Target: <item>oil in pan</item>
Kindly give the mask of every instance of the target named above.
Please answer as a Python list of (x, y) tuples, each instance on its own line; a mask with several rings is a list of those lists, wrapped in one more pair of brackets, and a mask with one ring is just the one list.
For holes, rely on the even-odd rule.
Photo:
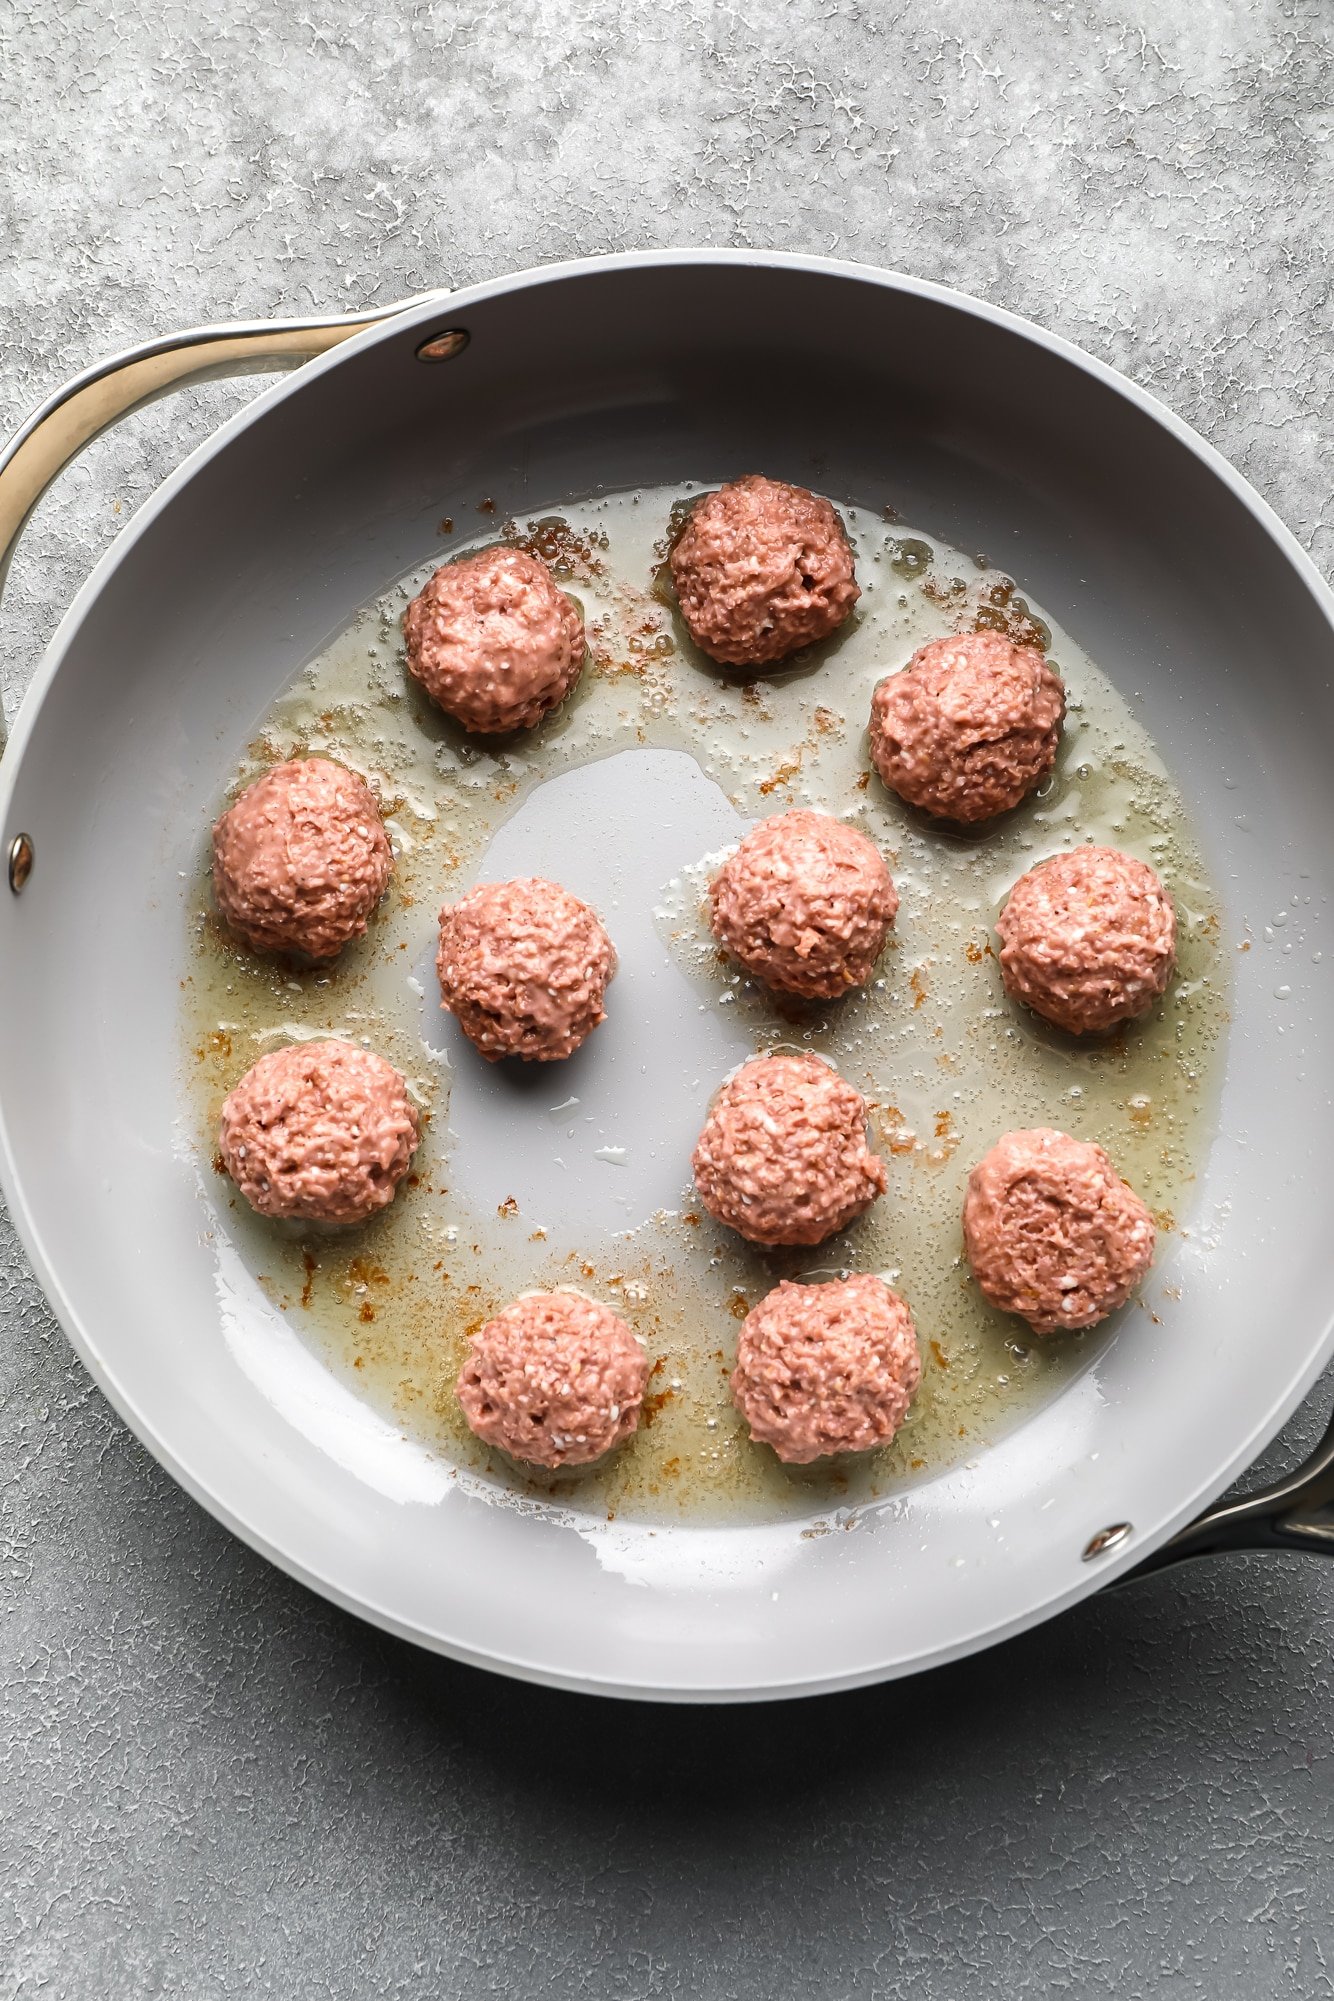
[[(541, 554), (585, 608), (591, 659), (577, 691), (532, 734), (492, 749), (454, 727), (404, 674), (401, 610), (441, 558), (498, 538), (454, 536), (299, 672), (270, 712), (237, 787), (279, 757), (320, 752), (365, 773), (381, 797), (397, 856), (394, 883), (368, 934), (330, 970), (298, 972), (239, 951), (210, 914), (203, 824), (182, 1052), (201, 1160), (212, 1161), (220, 1099), (261, 1052), (291, 1038), (334, 1033), (368, 1041), (405, 1072), (426, 1118), (414, 1174), (388, 1212), (349, 1236), (276, 1228), (251, 1215), (224, 1176), (205, 1170), (223, 1228), (304, 1341), (394, 1423), (500, 1491), (621, 1518), (743, 1520), (816, 1515), (941, 1473), (1045, 1404), (1114, 1337), (1116, 1319), (1086, 1335), (1042, 1340), (982, 1303), (963, 1263), (959, 1218), (967, 1169), (1007, 1127), (1049, 1124), (1101, 1142), (1156, 1213), (1167, 1253), (1213, 1133), (1227, 1017), (1226, 970), (1215, 899), (1182, 798), (1126, 699), (1006, 576), (917, 530), (844, 508), (864, 596), (835, 639), (754, 680), (721, 670), (692, 647), (661, 583), (663, 558), (689, 488), (608, 495), (499, 531)], [(870, 778), (865, 732), (872, 687), (928, 639), (984, 624), (1045, 648), (1066, 682), (1070, 707), (1057, 769), (1036, 796), (996, 827), (970, 836), (936, 830)], [(865, 1457), (791, 1469), (750, 1443), (726, 1390), (740, 1318), (776, 1280), (854, 1271), (882, 1271), (910, 1301), (923, 1350), (923, 1385), (893, 1445)], [(825, 1055), (870, 1101), (872, 1141), (889, 1166), (889, 1191), (859, 1223), (815, 1251), (760, 1252), (711, 1221), (692, 1194), (688, 1153), (713, 1089), (748, 1054), (782, 1045)], [(903, 899), (892, 939), (869, 987), (833, 1004), (780, 1003), (722, 960), (703, 920), (703, 895), (719, 854), (755, 819), (799, 805), (846, 816), (882, 847)], [(1087, 1048), (1044, 1027), (1004, 998), (990, 928), (1010, 883), (1036, 859), (1087, 839), (1124, 847), (1154, 864), (1178, 905), (1179, 973), (1147, 1019)], [(492, 1067), (472, 1053), (439, 1009), (432, 968), (437, 908), (479, 877), (546, 873), (595, 903), (622, 955), (606, 1022), (568, 1064)], [(607, 1467), (525, 1476), (467, 1432), (451, 1391), (471, 1331), (523, 1289), (574, 1284), (608, 1301), (644, 1341), (655, 1362), (639, 1434)]]

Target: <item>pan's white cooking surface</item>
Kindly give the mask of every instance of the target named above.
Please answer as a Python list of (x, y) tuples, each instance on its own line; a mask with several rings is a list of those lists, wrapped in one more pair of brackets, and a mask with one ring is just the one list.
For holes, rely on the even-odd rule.
[(595, 1243), (601, 1233), (634, 1229), (681, 1202), (683, 1161), (688, 1160), (709, 1097), (723, 1077), (751, 1053), (751, 1038), (735, 1007), (718, 1009), (688, 976), (654, 920), (665, 886), (705, 855), (733, 844), (747, 824), (723, 791), (684, 751), (639, 747), (570, 771), (537, 786), (491, 840), (476, 874), (484, 882), (538, 874), (558, 882), (595, 907), (616, 944), (619, 962), (604, 1024), (569, 1060), (553, 1064), (484, 1064), (439, 1002), (430, 940), (416, 969), (424, 992), (423, 1038), (445, 1056), (450, 1068), (447, 1139), (453, 1189), (463, 1207), (490, 1220), (508, 1200), (569, 1244)]

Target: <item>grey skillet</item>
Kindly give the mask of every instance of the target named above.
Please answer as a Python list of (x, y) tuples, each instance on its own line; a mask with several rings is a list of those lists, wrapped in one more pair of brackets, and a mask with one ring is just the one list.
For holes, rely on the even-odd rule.
[[(1334, 1344), (1328, 1190), (1334, 1182), (1334, 942), (1324, 939), (1334, 887), (1334, 606), (1312, 565), (1257, 495), (1184, 424), (1104, 366), (1005, 313), (905, 277), (817, 259), (679, 252), (583, 262), (419, 300), (372, 318), (205, 331), (155, 343), (91, 371), (45, 405), (0, 456), (0, 562), (47, 481), (89, 437), (146, 399), (210, 373), (307, 364), (222, 430), (145, 505), (77, 597), (33, 681), (0, 768), (0, 1023), (0, 1176), (23, 1242), (74, 1347), (126, 1420), (190, 1493), (255, 1546), (330, 1598), (409, 1638), (467, 1660), (556, 1684), (637, 1697), (750, 1699), (849, 1686), (923, 1669), (1018, 1631), (1144, 1564), (1231, 1546), (1334, 1547), (1330, 1450), (1272, 1494), (1195, 1518), (1269, 1440), (1312, 1383)], [(487, 492), (515, 515), (582, 494), (762, 466), (849, 500), (878, 491), (890, 461), (899, 506), (959, 548), (1006, 548), (1008, 566), (1123, 686), (1133, 687), (1202, 829), (1239, 955), (1220, 1128), (1174, 1265), (1171, 1309), (1129, 1317), (1103, 1355), (1049, 1407), (967, 1465), (910, 1491), (847, 1536), (802, 1538), (799, 1522), (719, 1529), (623, 1526), (615, 1535), (493, 1505), (463, 1492), (256, 1312), (228, 1244), (208, 1229), (180, 1117), (174, 1012), (202, 803), (218, 798), (255, 723), (298, 665), (392, 579), (423, 560), (452, 497)]]

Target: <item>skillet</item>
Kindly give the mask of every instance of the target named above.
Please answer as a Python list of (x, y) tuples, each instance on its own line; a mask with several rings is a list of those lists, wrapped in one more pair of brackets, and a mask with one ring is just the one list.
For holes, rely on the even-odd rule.
[[(90, 437), (144, 401), (208, 374), (300, 366), (191, 457), (118, 538), (70, 609), (28, 691), (0, 768), (0, 831), (10, 879), (0, 911), (0, 1176), (20, 1236), (71, 1343), (123, 1417), (188, 1491), (269, 1558), (335, 1601), (415, 1641), (480, 1665), (589, 1692), (683, 1700), (753, 1699), (847, 1687), (908, 1673), (988, 1645), (1148, 1566), (1228, 1546), (1334, 1549), (1334, 1448), (1248, 1502), (1207, 1507), (1283, 1425), (1334, 1347), (1326, 1192), (1334, 1172), (1334, 1018), (1327, 925), (1334, 868), (1334, 623), (1330, 593), (1291, 536), (1233, 469), (1168, 411), (1101, 364), (1011, 315), (907, 277), (816, 258), (684, 251), (589, 260), (411, 301), (374, 316), (199, 330), (134, 350), (84, 374), (36, 412), (0, 458), (0, 565), (47, 482)], [(430, 557), (438, 519), (484, 491), (513, 516), (603, 491), (727, 476), (758, 465), (853, 503), (880, 492), (891, 465), (896, 506), (961, 549), (1005, 547), (1008, 566), (1122, 688), (1132, 687), (1199, 828), (1237, 953), (1218, 1129), (1152, 1314), (1136, 1314), (1054, 1402), (971, 1460), (865, 1514), (854, 1536), (807, 1536), (798, 1520), (729, 1526), (623, 1525), (613, 1540), (551, 1514), (490, 1505), (364, 1409), (264, 1308), (201, 1199), (198, 1166), (181, 1140), (175, 1013), (185, 951), (184, 899), (206, 821), (261, 718), (294, 671), (389, 583)]]

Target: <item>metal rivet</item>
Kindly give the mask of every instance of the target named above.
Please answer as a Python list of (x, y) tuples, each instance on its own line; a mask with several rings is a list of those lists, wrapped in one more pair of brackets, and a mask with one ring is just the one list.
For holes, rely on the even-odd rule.
[(1092, 1537), (1083, 1550), (1082, 1557), (1084, 1561), (1093, 1560), (1119, 1547), (1132, 1532), (1132, 1523), (1121, 1522), (1102, 1529)]
[(457, 356), (469, 343), (470, 335), (464, 328), (442, 330), (422, 342), (416, 349), (416, 358), (423, 362), (437, 362)]
[(10, 844), (8, 852), (8, 879), (11, 890), (15, 895), (21, 893), (30, 876), (34, 860), (34, 846), (29, 834), (21, 832), (14, 837)]

